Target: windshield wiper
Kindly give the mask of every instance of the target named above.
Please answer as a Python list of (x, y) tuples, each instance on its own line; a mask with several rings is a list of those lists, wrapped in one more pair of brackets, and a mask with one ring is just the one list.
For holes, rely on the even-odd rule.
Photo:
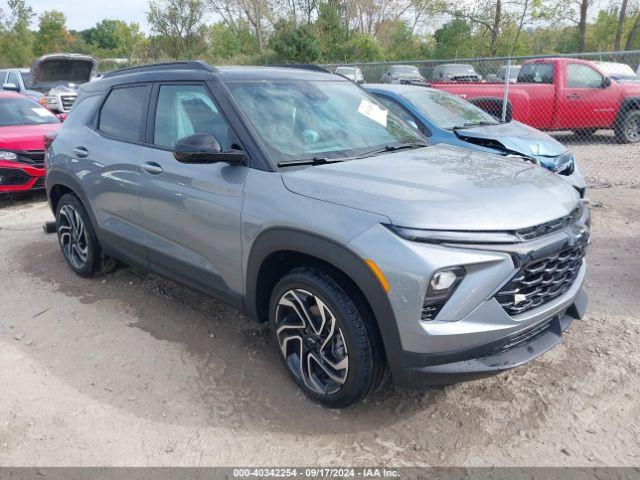
[(279, 167), (297, 166), (304, 165), (321, 165), (359, 159), (383, 153), (391, 152), (404, 149), (426, 147), (429, 143), (421, 142), (409, 142), (405, 143), (392, 145), (385, 145), (384, 147), (363, 153), (356, 156), (331, 158), (321, 157), (314, 157), (310, 159), (297, 160), (277, 163)]
[(478, 122), (469, 122), (462, 124), (464, 125), (456, 126), (452, 127), (452, 130), (458, 130), (476, 126), (481, 126), (496, 125), (500, 124), (498, 122), (482, 121)]
[(324, 157), (314, 157), (310, 159), (295, 160), (286, 162), (282, 162), (278, 163), (279, 167), (289, 166), (308, 165), (322, 165), (330, 163), (340, 162), (352, 158), (339, 158), (331, 159)]
[(410, 142), (392, 145), (385, 145), (384, 147), (369, 151), (362, 154), (356, 158), (362, 158), (372, 156), (389, 152), (394, 152), (399, 150), (426, 147), (430, 144), (423, 142), (415, 141), (417, 142)]

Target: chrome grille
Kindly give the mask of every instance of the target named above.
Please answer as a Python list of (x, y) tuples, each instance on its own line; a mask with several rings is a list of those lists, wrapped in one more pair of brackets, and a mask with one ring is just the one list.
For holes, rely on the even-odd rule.
[(574, 246), (547, 257), (525, 264), (511, 281), (501, 289), (495, 297), (500, 304), (509, 315), (518, 315), (543, 305), (559, 297), (571, 288), (577, 277), (585, 254), (587, 239), (585, 238)]
[(60, 97), (62, 104), (63, 110), (66, 112), (70, 110), (72, 107), (77, 97), (76, 95), (63, 95)]
[(16, 168), (0, 168), (0, 185), (12, 186), (23, 185), (27, 183), (32, 177), (24, 171), (20, 169)]

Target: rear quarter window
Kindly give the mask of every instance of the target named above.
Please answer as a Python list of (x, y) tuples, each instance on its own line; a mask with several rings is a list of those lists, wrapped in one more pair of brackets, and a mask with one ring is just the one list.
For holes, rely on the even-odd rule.
[(528, 63), (521, 67), (517, 80), (518, 83), (552, 84), (554, 83), (554, 65), (551, 63)]
[(135, 85), (137, 86), (120, 87), (112, 90), (101, 108), (98, 125), (98, 130), (107, 135), (119, 139), (131, 141), (142, 141), (146, 122), (146, 116), (151, 86), (147, 85)]

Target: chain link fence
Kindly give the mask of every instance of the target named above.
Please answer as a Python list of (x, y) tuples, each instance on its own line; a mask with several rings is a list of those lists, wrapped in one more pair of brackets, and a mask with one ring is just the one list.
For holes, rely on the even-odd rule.
[(485, 58), (425, 61), (361, 63), (322, 65), (327, 69), (363, 84), (398, 84), (426, 86), (458, 96), (474, 104), (504, 122), (515, 120), (547, 132), (573, 150), (595, 159), (604, 155), (640, 161), (640, 51), (542, 56)]

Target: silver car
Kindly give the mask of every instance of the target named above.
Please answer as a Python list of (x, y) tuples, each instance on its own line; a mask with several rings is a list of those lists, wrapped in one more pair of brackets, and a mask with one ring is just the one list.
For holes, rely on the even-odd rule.
[(585, 251), (589, 234), (589, 213), (575, 189), (552, 173), (530, 163), (451, 146), (426, 146), (426, 139), (350, 81), (331, 73), (296, 68), (212, 67), (197, 61), (124, 69), (84, 85), (70, 115), (47, 150), (47, 194), (56, 218), (57, 234), (64, 258), (73, 271), (87, 278), (112, 269), (116, 259), (145, 267), (231, 304), (259, 322), (268, 322), (281, 360), (295, 382), (309, 397), (330, 407), (344, 407), (359, 401), (382, 384), (388, 371), (396, 383), (415, 386), (445, 384), (491, 374), (526, 363), (558, 344), (568, 324), (585, 313)]

